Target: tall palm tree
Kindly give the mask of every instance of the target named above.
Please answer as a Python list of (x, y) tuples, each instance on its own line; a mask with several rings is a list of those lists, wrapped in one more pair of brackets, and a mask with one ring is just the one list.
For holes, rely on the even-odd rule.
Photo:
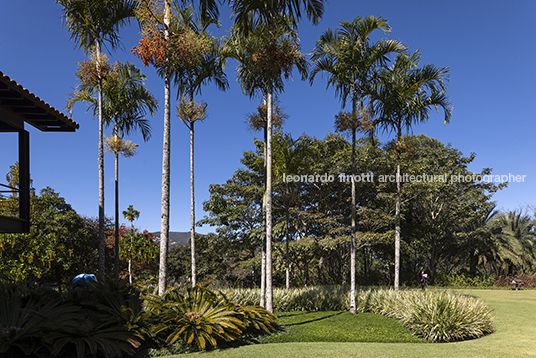
[[(308, 174), (308, 169), (311, 165), (313, 155), (313, 151), (311, 150), (312, 144), (309, 137), (303, 136), (295, 140), (288, 134), (283, 134), (277, 131), (274, 137), (274, 173), (276, 178), (283, 178), (283, 175)], [(290, 290), (290, 268), (289, 245), (293, 235), (290, 229), (290, 210), (295, 201), (298, 194), (295, 187), (295, 183), (291, 183), (284, 181), (281, 201), (285, 212), (285, 277), (286, 289)]]
[(366, 89), (376, 76), (378, 70), (388, 62), (388, 55), (395, 53), (402, 53), (407, 49), (400, 41), (385, 39), (371, 43), (370, 36), (376, 29), (388, 34), (391, 30), (386, 20), (380, 17), (369, 16), (365, 18), (357, 17), (351, 22), (341, 21), (338, 30), (327, 29), (317, 42), (311, 56), (313, 67), (310, 76), (311, 85), (317, 73), (324, 72), (328, 75), (327, 87), (334, 86), (344, 108), (349, 97), (351, 101), (351, 117), (341, 113), (336, 119), (336, 130), (341, 131), (349, 131), (352, 136), (352, 175), (351, 186), (352, 194), (350, 264), (351, 273), (350, 277), (351, 293), (350, 312), (356, 313), (355, 295), (356, 203), (355, 183), (353, 179), (355, 175), (355, 132), (362, 127), (361, 119), (371, 119), (370, 110), (366, 108)]
[(115, 203), (114, 248), (114, 254), (115, 258), (114, 263), (114, 278), (116, 282), (119, 281), (119, 208), (118, 210), (119, 202), (119, 187), (118, 183), (119, 171), (119, 156), (121, 155), (126, 158), (134, 156), (137, 152), (138, 145), (129, 140), (125, 140), (117, 134), (115, 134), (105, 139), (105, 150), (115, 155)]
[[(129, 205), (127, 209), (128, 210), (123, 211), (122, 213), (124, 218), (126, 218), (131, 224), (131, 234), (135, 233), (134, 232), (133, 221), (139, 218), (140, 213), (138, 210), (134, 209), (133, 205)], [(129, 283), (132, 284), (132, 260), (133, 259), (129, 258), (128, 265), (129, 279)], [(132, 236), (131, 238), (131, 243), (132, 241)]]
[[(207, 51), (199, 44), (204, 40), (203, 36), (190, 36), (193, 32), (189, 24), (184, 23), (182, 15), (183, 10), (176, 6), (172, 6), (171, 0), (163, 0), (163, 11), (160, 12), (157, 2), (149, 0), (141, 0), (142, 5), (138, 14), (138, 19), (142, 27), (142, 38), (133, 52), (140, 57), (146, 66), (151, 64), (156, 68), (158, 73), (164, 80), (164, 132), (162, 158), (162, 188), (161, 213), (160, 251), (158, 295), (163, 295), (167, 287), (167, 262), (169, 235), (170, 169), (170, 139), (171, 116), (170, 107), (171, 82), (174, 73), (183, 73), (185, 67), (195, 66)], [(209, 22), (217, 17), (219, 13), (215, 0), (200, 0), (201, 18)], [(185, 45), (184, 40), (188, 41), (186, 47), (189, 51), (182, 51), (180, 47)], [(181, 5), (194, 2), (182, 0)]]
[(194, 102), (194, 98), (195, 94), (201, 94), (202, 86), (210, 82), (214, 82), (218, 89), (224, 91), (228, 89), (229, 85), (225, 74), (223, 70), (223, 65), (220, 54), (220, 45), (218, 39), (209, 35), (207, 31), (208, 26), (216, 23), (215, 19), (205, 16), (200, 16), (197, 20), (195, 14), (191, 6), (184, 9), (179, 10), (180, 22), (192, 29), (198, 36), (206, 38), (210, 43), (210, 50), (196, 62), (189, 66), (184, 66), (176, 67), (172, 75), (178, 90), (179, 103), (177, 109), (177, 114), (190, 131), (190, 176), (191, 198), (191, 225), (190, 232), (192, 287), (197, 284), (196, 273), (195, 248), (195, 197), (194, 174), (194, 126), (195, 122), (201, 122), (205, 120), (207, 116), (206, 108), (208, 104)]
[[(234, 0), (231, 5), (235, 25), (241, 34), (255, 41), (263, 38), (266, 42), (262, 50), (257, 52), (257, 60), (267, 60), (268, 66), (259, 63), (253, 65), (249, 70), (257, 68), (261, 71), (260, 76), (249, 77), (257, 79), (261, 78), (264, 85), (264, 93), (266, 97), (268, 111), (267, 115), (266, 190), (266, 278), (267, 285), (266, 292), (266, 309), (273, 313), (272, 284), (271, 238), (272, 234), (272, 209), (271, 205), (272, 199), (272, 165), (271, 161), (273, 92), (280, 80), (282, 65), (262, 51), (276, 50), (282, 48), (280, 40), (285, 38), (284, 34), (292, 34), (302, 16), (301, 12), (303, 8), (314, 24), (318, 23), (323, 14), (324, 8), (324, 0), (277, 0), (273, 1), (253, 0)], [(293, 63), (300, 69), (306, 62), (301, 60)], [(287, 28), (281, 33), (282, 28)], [(284, 68), (286, 72), (290, 68)], [(293, 26), (288, 26), (289, 22)]]
[[(267, 111), (266, 100), (264, 103), (258, 106), (256, 113), (252, 113), (247, 115), (248, 120), (247, 123), (248, 128), (254, 131), (263, 130), (263, 171), (266, 175), (266, 153), (267, 145), (266, 141), (267, 133)], [(264, 308), (265, 307), (266, 277), (266, 208), (266, 191), (265, 189), (262, 201), (262, 217), (261, 250), (261, 266), (260, 301), (259, 305)], [(272, 115), (272, 126), (276, 128), (281, 128), (288, 115), (284, 111), (283, 113), (276, 100), (274, 111)]]
[[(400, 143), (403, 129), (410, 130), (413, 125), (429, 120), (431, 109), (443, 108), (444, 114), (444, 124), (449, 123), (451, 118), (451, 104), (446, 93), (449, 67), (438, 68), (431, 64), (418, 68), (421, 54), (417, 51), (409, 57), (405, 55), (397, 55), (394, 65), (381, 71), (378, 80), (370, 90), (371, 100), (376, 117), (372, 126), (384, 132), (394, 132), (396, 136), (396, 144)], [(399, 290), (400, 252), (400, 193), (401, 189), (400, 174), (401, 151), (397, 144), (396, 148), (397, 162), (397, 169), (396, 178), (397, 188), (395, 214), (395, 269), (394, 286), (395, 290)]]
[[(293, 24), (294, 20), (280, 12), (286, 8), (278, 2), (272, 2), (273, 7), (269, 13), (270, 21), (266, 21), (265, 17), (268, 13), (261, 9), (252, 10), (250, 15), (259, 17), (257, 22), (248, 22), (247, 36), (244, 36), (244, 24), (240, 23), (240, 14), (235, 12), (235, 25), (228, 40), (226, 53), (228, 57), (233, 57), (239, 61), (239, 78), (244, 92), (251, 97), (259, 90), (266, 97), (267, 113), (266, 148), (266, 268), (266, 309), (273, 312), (272, 287), (272, 262), (271, 258), (272, 214), (272, 136), (273, 96), (275, 90), (283, 90), (281, 75), (284, 73), (287, 78), (294, 66), (299, 70), (304, 80), (307, 75), (307, 64), (297, 45), (298, 38)], [(245, 3), (239, 0), (233, 6), (237, 3)]]
[(94, 50), (96, 55), (97, 82), (98, 94), (99, 139), (98, 159), (99, 175), (99, 259), (98, 263), (99, 279), (103, 280), (105, 272), (104, 237), (104, 151), (102, 103), (102, 84), (104, 73), (101, 69), (101, 47), (105, 42), (113, 49), (117, 48), (120, 43), (118, 33), (119, 28), (127, 23), (134, 14), (137, 5), (135, 0), (56, 0), (63, 8), (63, 14), (68, 29), (71, 33), (71, 38), (77, 42), (77, 46), (83, 49), (86, 54)]
[(145, 142), (151, 137), (150, 125), (145, 118), (148, 111), (153, 116), (158, 107), (157, 102), (153, 95), (145, 88), (143, 83), (146, 78), (139, 69), (130, 63), (123, 63), (119, 68), (116, 75), (107, 80), (104, 85), (105, 119), (106, 123), (113, 123), (114, 129), (114, 134), (113, 139), (108, 140), (108, 146), (115, 156), (115, 264), (114, 277), (117, 282), (119, 279), (119, 185), (118, 183), (119, 153), (128, 158), (136, 153), (134, 146), (123, 140), (123, 136), (128, 135), (133, 131), (140, 130), (140, 131)]
[(191, 273), (192, 287), (194, 287), (197, 281), (196, 276), (195, 243), (195, 203), (194, 180), (194, 126), (196, 122), (202, 122), (208, 117), (206, 110), (207, 104), (187, 100), (182, 96), (177, 107), (177, 114), (190, 131), (190, 176), (191, 198), (191, 234), (190, 238), (191, 254), (191, 267), (192, 275)]
[(351, 171), (351, 232), (350, 255), (350, 284), (351, 288), (350, 311), (352, 313), (357, 313), (356, 308), (355, 296), (356, 276), (355, 271), (356, 259), (356, 193), (355, 189), (356, 161), (356, 140), (357, 132), (368, 132), (370, 129), (370, 119), (372, 116), (368, 106), (357, 111), (354, 109), (350, 114), (346, 112), (341, 112), (335, 116), (335, 130), (338, 132), (349, 132), (351, 137), (352, 144)]
[[(122, 64), (116, 63), (102, 84), (102, 92), (101, 111), (104, 124), (113, 126), (114, 135), (107, 139), (107, 146), (109, 151), (115, 154), (115, 263), (114, 276), (115, 280), (119, 280), (119, 193), (118, 178), (119, 154), (128, 157), (135, 154), (135, 145), (129, 144), (122, 138), (139, 129), (145, 142), (151, 137), (151, 126), (145, 117), (148, 111), (153, 116), (158, 106), (155, 97), (143, 86), (146, 78), (136, 66), (128, 62)], [(95, 86), (80, 86), (70, 97), (68, 104), (71, 108), (77, 102), (87, 102), (96, 115), (99, 109), (99, 103), (94, 99)]]

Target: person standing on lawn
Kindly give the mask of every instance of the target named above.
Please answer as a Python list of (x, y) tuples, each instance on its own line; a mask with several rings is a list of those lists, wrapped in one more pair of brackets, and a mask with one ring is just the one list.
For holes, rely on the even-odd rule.
[(423, 269), (420, 274), (420, 278), (419, 279), (422, 289), (423, 290), (425, 290), (426, 280), (428, 277), (428, 276)]

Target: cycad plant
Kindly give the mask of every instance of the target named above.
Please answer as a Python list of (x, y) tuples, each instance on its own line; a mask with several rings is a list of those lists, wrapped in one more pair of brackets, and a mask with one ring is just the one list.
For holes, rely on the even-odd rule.
[(202, 286), (197, 285), (192, 288), (187, 288), (186, 293), (181, 294), (178, 289), (169, 290), (162, 298), (151, 296), (148, 301), (148, 308), (155, 312), (159, 312), (161, 324), (156, 328), (156, 334), (167, 334), (166, 342), (169, 346), (180, 340), (203, 349), (212, 346), (216, 346), (220, 342), (237, 340), (247, 332), (263, 331), (272, 332), (275, 328), (276, 317), (268, 311), (256, 306), (245, 307), (229, 301), (225, 295), (219, 292), (214, 292)]
[(76, 307), (62, 305), (62, 298), (54, 291), (43, 291), (39, 293), (27, 290), (23, 287), (18, 287), (14, 284), (0, 283), (0, 356), (5, 357), (45, 357), (50, 352), (51, 346), (50, 335), (62, 330), (73, 330), (77, 328), (77, 320), (80, 316)]

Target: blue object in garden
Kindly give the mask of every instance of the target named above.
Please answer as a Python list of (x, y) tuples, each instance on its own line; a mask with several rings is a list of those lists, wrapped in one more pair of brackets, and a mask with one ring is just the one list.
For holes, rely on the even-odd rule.
[(90, 290), (90, 286), (96, 283), (97, 281), (96, 276), (92, 274), (78, 274), (72, 281), (72, 289), (75, 290), (88, 291)]

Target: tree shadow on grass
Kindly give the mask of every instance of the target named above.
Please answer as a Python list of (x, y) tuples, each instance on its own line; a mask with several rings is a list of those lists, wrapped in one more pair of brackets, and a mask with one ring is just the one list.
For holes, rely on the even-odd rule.
[[(305, 320), (301, 322), (299, 322), (284, 324), (281, 326), (296, 326), (314, 322), (319, 321), (333, 317), (337, 316), (345, 312), (343, 311), (339, 311), (341, 312), (335, 312), (332, 314), (327, 315), (320, 317), (318, 317), (318, 312), (305, 312), (302, 314), (294, 314), (291, 316), (295, 316), (312, 315)], [(282, 315), (278, 317), (290, 317), (291, 315)]]

